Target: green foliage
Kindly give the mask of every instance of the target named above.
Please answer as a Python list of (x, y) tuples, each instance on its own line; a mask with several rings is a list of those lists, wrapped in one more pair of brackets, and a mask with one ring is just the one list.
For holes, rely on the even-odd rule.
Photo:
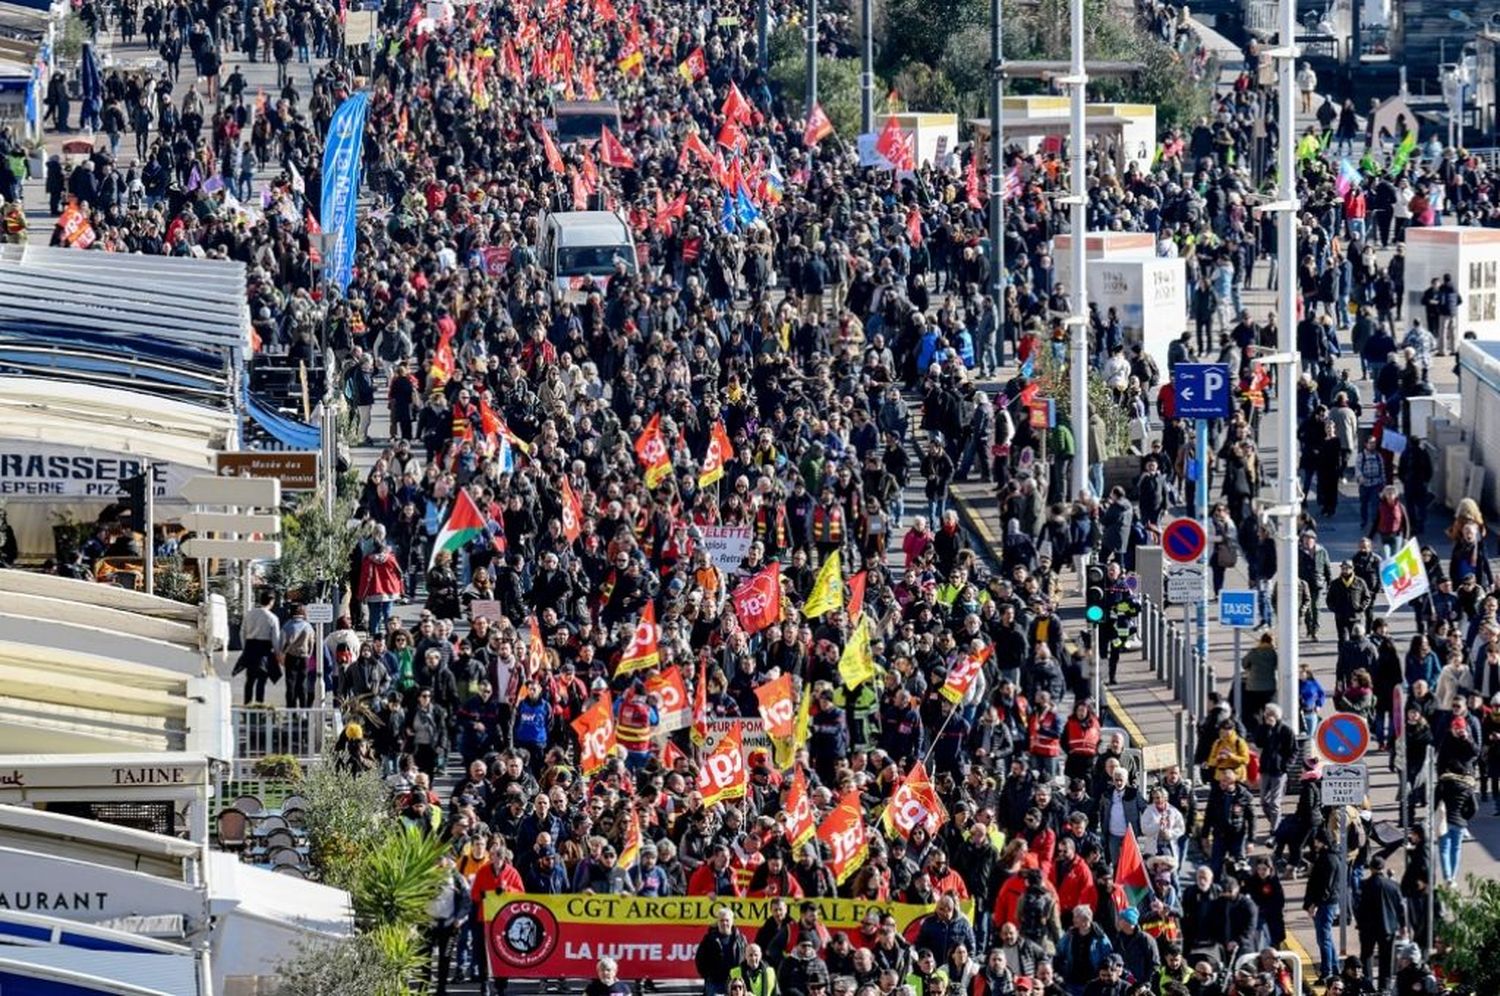
[(898, 71), (892, 79), (891, 86), (897, 91), (906, 110), (917, 112), (952, 112), (958, 104), (958, 95), (955, 85), (943, 71), (924, 64), (911, 64)]
[(256, 778), (293, 783), (300, 782), (304, 774), (302, 766), (296, 757), (286, 754), (272, 754), (255, 760), (252, 770)]
[[(1124, 454), (1129, 451), (1129, 423), (1124, 410), (1114, 402), (1111, 392), (1096, 372), (1090, 370), (1087, 376), (1089, 413), (1102, 416), (1106, 428), (1104, 453), (1108, 456)], [(1037, 352), (1036, 375), (1035, 379), (1041, 386), (1038, 396), (1054, 399), (1058, 420), (1077, 426), (1073, 418), (1071, 387), (1067, 365), (1054, 359), (1050, 347), (1045, 345)]]
[(416, 829), (387, 823), (396, 829), (386, 831), (373, 849), (360, 857), (350, 887), (357, 925), (366, 930), (426, 923), (428, 903), (437, 895), (445, 874), (438, 861), (446, 850), (444, 842), (436, 836), (424, 834)]
[(332, 941), (306, 943), (277, 968), (279, 983), (276, 996), (407, 996), (415, 990), (411, 984), (426, 959), (414, 931), (396, 932), (383, 930)]
[(55, 54), (60, 62), (72, 62), (81, 58), (81, 51), (83, 43), (88, 40), (88, 30), (81, 18), (70, 10), (64, 17), (62, 30), (55, 44)]
[(1500, 985), (1500, 960), (1493, 955), (1500, 949), (1500, 881), (1469, 875), (1466, 880), (1466, 895), (1445, 887), (1440, 892), (1441, 906), (1447, 913), (1437, 925), (1437, 933), (1447, 947), (1442, 963), (1448, 977), (1459, 982), (1466, 991), (1479, 993), (1494, 992)]
[(382, 781), (371, 776), (357, 777), (338, 769), (330, 752), (305, 773), (299, 790), (306, 801), (305, 824), (309, 842), (311, 864), (325, 884), (350, 890), (365, 857), (374, 851), (390, 830), (388, 790)]
[(154, 593), (160, 597), (189, 604), (196, 604), (199, 600), (199, 586), (194, 576), (185, 570), (184, 559), (179, 555), (170, 557), (158, 558), (155, 563), (156, 569)]
[[(939, 65), (949, 41), (954, 34), (969, 28), (984, 28), (989, 22), (989, 0), (891, 0), (885, 5), (882, 34), (884, 42), (881, 52), (880, 69), (890, 76), (900, 70), (915, 67), (931, 67)], [(901, 93), (903, 99), (910, 101), (912, 97), (903, 89)]]
[(284, 592), (301, 592), (304, 598), (312, 596), (322, 597), (321, 590), (328, 582), (340, 582), (347, 572), (350, 552), (356, 541), (356, 529), (351, 525), (356, 503), (353, 495), (342, 495), (336, 499), (332, 516), (325, 513), (320, 495), (306, 495), (293, 513), (282, 515), (282, 555), (271, 571), (271, 581)]
[[(818, 99), (840, 137), (850, 142), (859, 133), (860, 115), (860, 60), (820, 56), (818, 63)], [(772, 55), (770, 74), (773, 84), (779, 88), (788, 105), (805, 115), (806, 59), (799, 28), (789, 25), (780, 29), (774, 34), (768, 47)], [(881, 85), (877, 79), (876, 94), (882, 94)]]

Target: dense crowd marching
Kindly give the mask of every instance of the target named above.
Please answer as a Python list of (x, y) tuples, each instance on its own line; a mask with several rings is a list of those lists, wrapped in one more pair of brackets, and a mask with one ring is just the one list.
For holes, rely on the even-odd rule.
[[(1358, 183), (1343, 182), (1333, 149), (1299, 144), (1299, 379), (1276, 385), (1255, 361), (1278, 337), (1240, 304), (1258, 265), (1275, 279), (1275, 229), (1251, 210), (1272, 158), (1254, 123), (1276, 112), (1253, 44), (1244, 76), (1192, 127), (1168, 131), (1149, 169), (1091, 157), (1089, 227), (1156, 234), (1161, 255), (1186, 259), (1190, 309), (1167, 366), (1200, 356), (1228, 363), (1240, 388), (1235, 416), (1214, 428), (1213, 586), (1243, 560), (1269, 626), (1276, 561), (1257, 436), (1269, 400), (1293, 409), (1306, 504), (1297, 564), (1305, 630), (1315, 640), (1330, 613), (1340, 648), (1333, 692), (1304, 672), (1296, 717), (1276, 708), (1277, 655), (1269, 634), (1247, 658), (1243, 715), (1218, 700), (1202, 722), (1193, 770), (1136, 771), (1120, 740), (1103, 734), (1086, 637), (1056, 614), (1082, 557), (1108, 561), (1111, 606), (1098, 643), (1109, 681), (1133, 635), (1134, 598), (1119, 580), (1171, 510), (1191, 498), (1192, 433), (1153, 359), (1128, 342), (1116, 315), (1091, 315), (1091, 355), (1124, 420), (1092, 415), (1087, 452), (1077, 453), (1068, 422), (1033, 430), (1022, 399), (1041, 367), (1061, 365), (1067, 295), (1049, 252), (1066, 158), (1008, 150), (1018, 187), (1006, 213), (1004, 306), (992, 306), (982, 166), (962, 155), (903, 174), (857, 167), (850, 136), (823, 135), (757, 65), (751, 4), (736, 19), (670, 0), (519, 3), (431, 9), (386, 2), (365, 77), (341, 42), (335, 6), (307, 0), (245, 4), (84, 2), (85, 22), (156, 48), (167, 71), (111, 71), (82, 113), (108, 140), (77, 169), (49, 163), (50, 210), (83, 218), (95, 248), (240, 259), (259, 342), (333, 366), (362, 436), (382, 431), (372, 409), (386, 397), (391, 444), (366, 475), (349, 575), (351, 610), (319, 653), (300, 614), (253, 613), (246, 699), (284, 669), (289, 706), (310, 702), (325, 653), (335, 696), (370, 717), (345, 731), (343, 763), (390, 778), (402, 821), (453, 840), (453, 875), (433, 927), (438, 976), (487, 973), (477, 902), (485, 891), (780, 896), (752, 945), (721, 913), (698, 951), (708, 993), (993, 994), (1290, 996), (1282, 874), (1303, 868), (1329, 994), (1434, 988), (1425, 896), (1435, 879), (1415, 824), (1398, 885), (1360, 818), (1340, 840), (1297, 740), (1327, 699), (1367, 715), (1382, 747), (1392, 747), (1391, 690), (1408, 691), (1404, 743), (1412, 778), (1433, 750), (1444, 817), (1441, 879), (1456, 877), (1464, 827), (1500, 780), (1500, 629), (1481, 515), (1460, 508), (1447, 561), (1423, 548), (1434, 592), (1416, 606), (1420, 633), (1403, 654), (1374, 610), (1381, 553), (1426, 528), (1433, 450), (1411, 434), (1408, 407), (1464, 325), (1459, 292), (1440, 282), (1406, 315), (1402, 233), (1441, 220), (1493, 225), (1500, 211), (1481, 163), (1395, 135), (1367, 135)], [(336, 106), (360, 85), (372, 94), (363, 152), (368, 196), (350, 290), (330, 296), (320, 281), (317, 229), (322, 141)], [(785, 797), (802, 778), (818, 821), (852, 791), (873, 818), (921, 763), (947, 819), (871, 836), (866, 861), (836, 879), (826, 846), (791, 847)], [(761, 691), (784, 676), (804, 715), (789, 753), (752, 751), (743, 798), (704, 806), (690, 724), (763, 714)], [(542, 214), (600, 203), (625, 214), (645, 254), (563, 295), (536, 253)], [(838, 895), (936, 905), (911, 942), (877, 914), (853, 937), (823, 927), (804, 898)], [(537, 126), (559, 96), (620, 100), (619, 141), (557, 146)], [(975, 552), (947, 494), (971, 475), (993, 483), (1004, 545)], [(1317, 535), (1353, 475), (1367, 538), (1349, 564), (1332, 564)], [(1183, 10), (1144, 0), (1136, 16), (1179, 50), (1186, 73), (1210, 71)], [(585, 777), (577, 723), (604, 700), (621, 750)], [(1332, 938), (1342, 877), (1352, 877), (1362, 958), (1337, 965)], [(754, 544), (736, 571), (712, 566), (703, 529), (750, 526)], [(1126, 837), (1138, 839), (1150, 888), (1133, 901), (1114, 875)], [(736, 591), (769, 575), (774, 616), (747, 622)], [(694, 707), (669, 736), (660, 681), (671, 671)], [(281, 89), (251, 92), (240, 64), (274, 60)], [(848, 19), (835, 11), (819, 22), (824, 51), (846, 50)], [(1139, 451), (1139, 474), (1106, 489), (1105, 461)], [(431, 790), (454, 752), (467, 770), (449, 799)], [(46, 100), (52, 125), (68, 128), (72, 102), (60, 83)], [(868, 672), (850, 681), (850, 646), (867, 638)], [(589, 992), (624, 991), (607, 959)], [(644, 840), (627, 868), (619, 860), (634, 820)], [(1092, 486), (1070, 495), (1071, 465), (1082, 460)], [(392, 610), (417, 601), (423, 615), (409, 630)], [(441, 541), (469, 511), (476, 517), (454, 547)], [(771, 3), (775, 23), (796, 23), (799, 9)], [(1408, 437), (1399, 459), (1381, 441), (1385, 431)], [(77, 217), (53, 241), (77, 245)], [(1334, 362), (1352, 349), (1362, 377)], [(657, 623), (644, 659), (641, 619)]]

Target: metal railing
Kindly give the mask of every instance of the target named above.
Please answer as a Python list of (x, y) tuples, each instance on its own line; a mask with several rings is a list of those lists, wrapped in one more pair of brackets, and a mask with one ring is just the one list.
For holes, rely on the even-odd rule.
[(317, 762), (336, 741), (342, 728), (340, 710), (330, 707), (283, 709), (285, 708), (235, 706), (231, 710), (237, 762), (251, 763), (271, 755), (291, 755), (304, 766)]
[(1140, 625), (1143, 658), (1153, 667), (1158, 681), (1166, 684), (1184, 711), (1178, 718), (1178, 741), (1184, 760), (1192, 758), (1193, 746), (1190, 741), (1195, 733), (1193, 718), (1206, 713), (1209, 693), (1217, 687), (1217, 676), (1213, 664), (1198, 653), (1183, 628), (1168, 618), (1164, 608), (1157, 605), (1148, 595), (1142, 598)]

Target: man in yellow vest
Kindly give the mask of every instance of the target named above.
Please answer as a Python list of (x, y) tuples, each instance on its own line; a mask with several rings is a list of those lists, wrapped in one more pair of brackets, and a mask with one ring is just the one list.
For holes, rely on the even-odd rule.
[(744, 959), (740, 965), (730, 971), (728, 989), (730, 996), (778, 996), (779, 991), (775, 969), (765, 962), (760, 946), (752, 943), (747, 947)]

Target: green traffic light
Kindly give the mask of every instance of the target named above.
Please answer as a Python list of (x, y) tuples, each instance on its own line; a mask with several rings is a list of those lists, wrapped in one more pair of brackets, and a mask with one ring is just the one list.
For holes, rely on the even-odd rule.
[(1087, 607), (1086, 612), (1086, 620), (1091, 623), (1098, 623), (1102, 621), (1104, 617), (1104, 612), (1102, 607), (1096, 605)]

